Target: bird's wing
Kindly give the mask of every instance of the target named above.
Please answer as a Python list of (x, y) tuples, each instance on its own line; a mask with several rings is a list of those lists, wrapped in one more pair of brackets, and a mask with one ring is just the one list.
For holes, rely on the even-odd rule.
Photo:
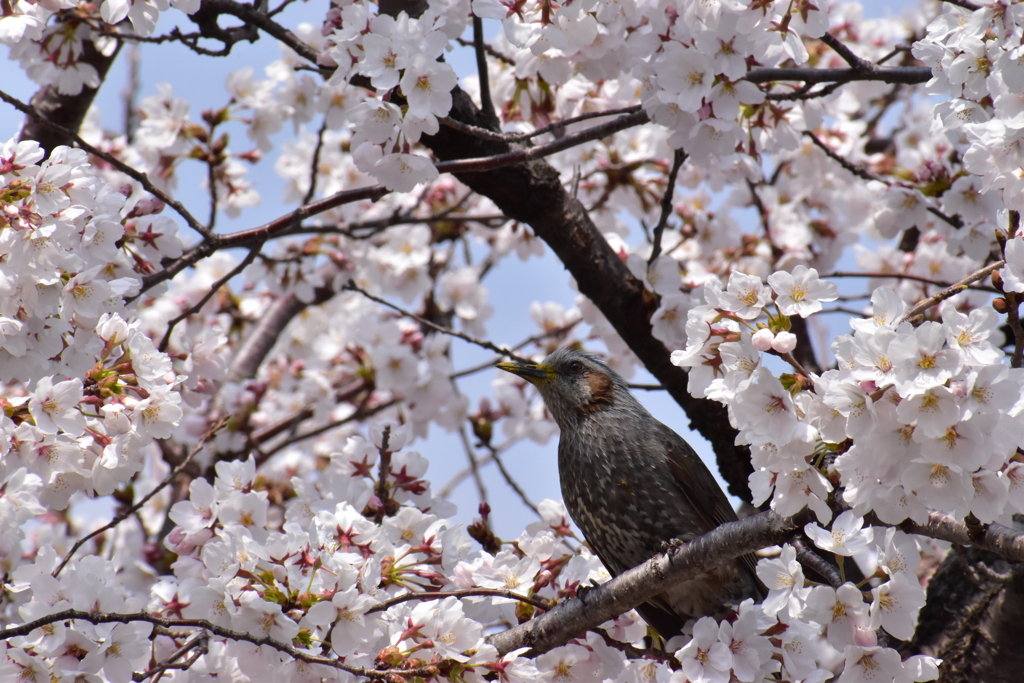
[(706, 466), (689, 445), (677, 436), (676, 439), (667, 439), (663, 445), (668, 465), (680, 490), (701, 521), (702, 532), (707, 532), (723, 524), (737, 519), (735, 512), (721, 488)]
[[(737, 516), (728, 499), (707, 467), (690, 446), (673, 432), (672, 437), (666, 440), (664, 445), (668, 465), (674, 476), (679, 488), (702, 523), (702, 532), (706, 533), (722, 524), (737, 520)], [(751, 552), (737, 558), (754, 579), (763, 597), (767, 595), (756, 573), (757, 559)]]

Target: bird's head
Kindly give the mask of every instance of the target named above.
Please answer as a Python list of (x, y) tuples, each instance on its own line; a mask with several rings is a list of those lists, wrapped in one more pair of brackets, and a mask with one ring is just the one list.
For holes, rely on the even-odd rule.
[(536, 386), (555, 420), (563, 429), (590, 415), (615, 406), (618, 401), (627, 400), (631, 396), (625, 381), (594, 356), (578, 350), (563, 348), (552, 353), (538, 365), (513, 362), (500, 363), (496, 367), (524, 378)]

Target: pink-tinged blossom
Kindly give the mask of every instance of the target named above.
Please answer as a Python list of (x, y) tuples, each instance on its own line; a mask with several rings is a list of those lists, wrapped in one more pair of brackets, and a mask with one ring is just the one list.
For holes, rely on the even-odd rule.
[(675, 654), (680, 664), (682, 677), (673, 676), (673, 681), (690, 681), (694, 683), (725, 683), (729, 680), (732, 663), (732, 654), (727, 644), (719, 639), (719, 626), (712, 617), (702, 617), (694, 624), (692, 640)]
[(410, 192), (419, 184), (435, 180), (439, 175), (435, 166), (428, 158), (418, 155), (401, 153), (385, 155), (372, 166), (372, 174), (388, 189), (400, 192)]
[[(1002, 334), (999, 330), (999, 315), (989, 307), (976, 308), (966, 315), (951, 306), (947, 306), (942, 310), (943, 328), (949, 348), (959, 350), (961, 362), (966, 365), (975, 366), (997, 363), (1003, 358), (1003, 352), (998, 348), (1002, 343)], [(990, 341), (990, 337), (996, 342)]]
[(270, 637), (283, 642), (288, 642), (298, 635), (299, 625), (282, 612), (281, 605), (264, 600), (254, 593), (247, 593), (242, 596), (240, 609), (234, 619), (235, 628), (251, 633), (259, 637)]
[(759, 578), (770, 591), (763, 605), (764, 613), (770, 617), (782, 613), (792, 616), (800, 613), (811, 589), (804, 587), (804, 577), (800, 563), (796, 558), (796, 549), (787, 543), (778, 558), (758, 560), (756, 572)]
[(978, 369), (969, 373), (963, 384), (963, 416), (966, 420), (976, 413), (999, 414), (1012, 408), (1024, 391), (1024, 371), (1008, 368), (1002, 364), (993, 364)]
[(94, 627), (100, 635), (101, 645), (82, 660), (81, 665), (83, 671), (97, 673), (102, 669), (109, 680), (116, 681), (130, 681), (135, 668), (144, 662), (150, 650), (149, 635), (152, 631), (154, 625), (144, 622), (134, 622), (125, 624), (101, 624)]
[(1024, 292), (1024, 235), (1017, 235), (1013, 239), (1007, 240), (1004, 252), (1006, 263), (1005, 267), (1000, 271), (1003, 279), (1004, 290), (1008, 292)]
[(482, 625), (464, 615), (462, 602), (453, 596), (443, 600), (423, 601), (414, 608), (409, 618), (415, 626), (422, 626), (418, 633), (434, 642), (433, 652), (443, 658), (452, 658), (458, 661), (464, 661), (467, 657), (462, 653), (480, 646), (482, 634)]
[(841, 556), (851, 556), (868, 545), (872, 538), (872, 528), (862, 529), (864, 521), (863, 517), (856, 515), (852, 510), (847, 510), (834, 519), (831, 526), (831, 530), (826, 530), (813, 523), (808, 523), (804, 529), (808, 537), (821, 549)]
[(813, 427), (802, 421), (791, 394), (769, 370), (763, 367), (755, 373), (757, 383), (749, 386), (731, 406), (742, 433), (753, 439), (760, 439), (784, 444), (794, 440), (807, 441), (812, 437)]
[(845, 668), (836, 683), (872, 683), (876, 682), (895, 683), (911, 683), (912, 679), (903, 668), (900, 655), (893, 649), (876, 646), (866, 647), (855, 645), (848, 645), (845, 651)]
[(70, 379), (54, 384), (51, 377), (42, 377), (37, 383), (29, 401), (29, 410), (33, 417), (38, 428), (45, 433), (54, 434), (61, 430), (73, 436), (78, 436), (84, 432), (86, 425), (84, 416), (78, 407), (83, 397), (83, 385), (80, 379)]
[(908, 465), (902, 474), (902, 483), (905, 488), (918, 495), (923, 503), (931, 508), (946, 511), (954, 511), (964, 509), (973, 497), (973, 486), (970, 475), (958, 467), (926, 462), (915, 462)]
[(410, 110), (420, 116), (431, 114), (438, 117), (447, 116), (452, 104), (451, 90), (457, 85), (457, 77), (451, 66), (446, 63), (434, 61), (423, 54), (418, 54), (413, 57), (400, 82), (402, 91), (408, 102)]
[(656, 61), (658, 83), (670, 96), (672, 102), (685, 112), (695, 112), (701, 107), (704, 98), (710, 95), (714, 74), (706, 57), (697, 49), (683, 47), (680, 43), (670, 42), (665, 44), (663, 52)]
[(972, 513), (981, 523), (986, 524), (992, 523), (1003, 516), (1009, 495), (1009, 482), (1002, 472), (997, 472), (982, 469), (974, 473), (971, 478), (973, 493), (969, 506)]
[(879, 567), (891, 577), (902, 575), (907, 578), (915, 578), (915, 571), (921, 562), (921, 555), (915, 539), (904, 532), (894, 528), (886, 529), (884, 548), (879, 550), (877, 561)]
[(738, 271), (733, 271), (730, 275), (728, 285), (725, 291), (719, 294), (716, 301), (709, 300), (709, 304), (747, 320), (753, 320), (764, 313), (764, 309), (771, 301), (771, 290), (758, 275), (751, 275)]
[(786, 315), (797, 315), (804, 317), (821, 310), (823, 302), (833, 301), (839, 296), (835, 283), (819, 280), (817, 270), (798, 264), (791, 273), (780, 271), (768, 276), (768, 283), (777, 295), (776, 302), (781, 312)]
[(726, 646), (731, 656), (731, 666), (734, 677), (744, 683), (751, 683), (756, 680), (761, 680), (767, 671), (778, 670), (778, 664), (772, 658), (773, 650), (772, 645), (767, 637), (758, 634), (758, 616), (761, 610), (753, 606), (752, 601), (748, 599), (740, 606), (738, 618), (733, 622), (724, 619), (720, 624), (718, 638)]
[(306, 617), (309, 622), (319, 626), (332, 629), (332, 647), (339, 656), (348, 656), (365, 649), (366, 644), (372, 641), (375, 635), (374, 630), (380, 627), (380, 619), (373, 615), (367, 615), (367, 611), (378, 602), (372, 596), (361, 594), (357, 588), (352, 587), (335, 592), (330, 601), (319, 601), (309, 609)]
[(955, 395), (944, 386), (934, 386), (922, 392), (903, 399), (897, 407), (896, 415), (904, 425), (915, 424), (914, 435), (919, 444), (921, 437), (941, 438), (947, 436), (947, 430), (961, 419), (961, 410)]
[(841, 651), (848, 645), (856, 644), (857, 630), (867, 628), (870, 622), (868, 607), (864, 602), (863, 593), (851, 583), (846, 582), (837, 589), (827, 586), (817, 586), (811, 589), (804, 611), (800, 618), (820, 623), (824, 628), (829, 645)]
[(989, 457), (988, 436), (995, 421), (994, 416), (980, 415), (968, 420), (961, 421), (946, 428), (944, 433), (938, 436), (929, 436), (926, 429), (915, 430), (914, 437), (921, 445), (920, 453), (922, 458), (930, 462), (958, 466), (968, 471), (972, 471), (985, 464)]
[(179, 393), (168, 388), (153, 388), (147, 398), (137, 402), (133, 402), (132, 424), (140, 434), (154, 438), (167, 438), (171, 436), (183, 417), (183, 412), (180, 406), (181, 397)]
[(882, 627), (890, 634), (901, 640), (911, 640), (916, 629), (918, 614), (925, 601), (926, 596), (925, 591), (914, 575), (896, 575), (888, 581), (872, 589), (871, 620), (872, 628)]
[(590, 653), (584, 647), (574, 644), (569, 644), (550, 651), (536, 658), (536, 667), (539, 675), (537, 680), (554, 683), (566, 680), (577, 680), (584, 678), (584, 672), (589, 673), (589, 663)]

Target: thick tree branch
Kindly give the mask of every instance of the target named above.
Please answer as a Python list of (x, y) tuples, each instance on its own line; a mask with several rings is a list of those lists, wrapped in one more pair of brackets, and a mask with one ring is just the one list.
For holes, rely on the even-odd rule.
[(930, 510), (927, 523), (919, 524), (909, 520), (898, 526), (905, 531), (966, 546), (970, 546), (991, 552), (1013, 562), (1024, 562), (1024, 534), (1008, 527), (995, 523), (984, 525), (969, 526), (951, 515)]
[(560, 604), (538, 618), (492, 636), (487, 640), (502, 654), (523, 647), (530, 647), (535, 655), (564, 644), (577, 635), (621, 614), (653, 597), (673, 585), (692, 578), (732, 559), (768, 546), (782, 543), (812, 517), (806, 510), (794, 518), (782, 518), (772, 512), (759, 513), (740, 521), (727, 523), (692, 541), (671, 549), (587, 592), (583, 598), (576, 598)]
[(887, 83), (916, 84), (927, 82), (933, 76), (930, 67), (873, 67), (863, 69), (845, 68), (826, 69), (806, 68), (761, 68), (751, 69), (743, 79), (754, 83), (785, 82), (801, 81), (808, 84), (837, 82), (842, 83), (857, 81), (878, 81)]

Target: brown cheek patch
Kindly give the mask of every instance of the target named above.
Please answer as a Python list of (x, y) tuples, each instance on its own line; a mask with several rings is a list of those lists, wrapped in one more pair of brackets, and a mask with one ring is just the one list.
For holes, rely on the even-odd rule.
[(584, 412), (594, 412), (598, 410), (603, 406), (611, 405), (613, 401), (614, 384), (609, 376), (601, 372), (588, 372), (585, 378), (590, 390), (590, 402), (581, 407)]

